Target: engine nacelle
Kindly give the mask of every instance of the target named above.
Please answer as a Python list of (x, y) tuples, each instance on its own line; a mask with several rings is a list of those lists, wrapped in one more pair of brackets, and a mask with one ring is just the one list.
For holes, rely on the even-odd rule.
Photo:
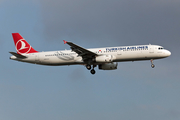
[(114, 63), (101, 64), (99, 65), (99, 69), (104, 70), (113, 70), (117, 69), (118, 63), (116, 62), (117, 63), (112, 62)]
[(108, 62), (112, 62), (113, 60), (113, 56), (111, 55), (101, 55), (103, 56), (98, 56), (93, 60), (96, 62), (103, 62), (101, 63)]

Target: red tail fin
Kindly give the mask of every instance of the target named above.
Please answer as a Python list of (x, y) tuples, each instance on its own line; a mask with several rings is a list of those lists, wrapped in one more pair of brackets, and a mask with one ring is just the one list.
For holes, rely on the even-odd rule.
[(14, 41), (15, 46), (18, 54), (23, 54), (34, 53), (39, 52), (35, 50), (30, 46), (28, 42), (26, 42), (26, 40), (18, 33), (12, 33), (12, 34)]

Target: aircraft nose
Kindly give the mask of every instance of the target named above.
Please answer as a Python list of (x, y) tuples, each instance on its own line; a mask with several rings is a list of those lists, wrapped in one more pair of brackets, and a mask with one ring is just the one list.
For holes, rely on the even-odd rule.
[(171, 54), (171, 52), (167, 50), (166, 53), (167, 56), (170, 56)]

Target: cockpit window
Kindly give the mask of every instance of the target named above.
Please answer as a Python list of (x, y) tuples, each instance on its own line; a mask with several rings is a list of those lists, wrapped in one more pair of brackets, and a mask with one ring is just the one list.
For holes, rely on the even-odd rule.
[(157, 48), (160, 50), (165, 49), (162, 47)]

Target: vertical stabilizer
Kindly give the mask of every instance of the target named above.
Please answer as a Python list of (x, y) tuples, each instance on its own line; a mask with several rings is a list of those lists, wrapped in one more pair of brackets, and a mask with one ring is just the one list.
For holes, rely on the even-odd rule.
[(18, 54), (22, 54), (35, 53), (39, 51), (37, 51), (31, 47), (29, 43), (18, 33), (12, 33), (12, 36), (14, 40), (14, 45), (15, 43), (16, 50)]

